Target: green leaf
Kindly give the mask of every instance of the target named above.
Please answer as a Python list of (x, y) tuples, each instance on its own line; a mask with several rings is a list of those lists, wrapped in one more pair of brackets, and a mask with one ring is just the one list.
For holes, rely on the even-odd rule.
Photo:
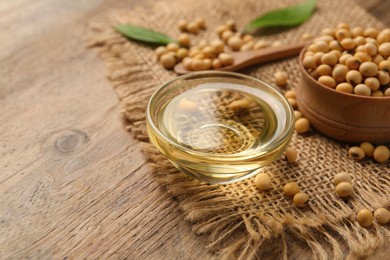
[(128, 24), (120, 24), (116, 26), (115, 25), (115, 29), (122, 34), (127, 37), (134, 40), (150, 43), (162, 45), (166, 45), (167, 44), (175, 41), (166, 35), (152, 30)]
[(294, 26), (298, 25), (302, 23), (310, 17), (315, 8), (317, 0), (306, 0), (299, 4), (285, 8), (277, 10), (271, 11), (261, 16), (254, 19), (246, 26), (244, 30), (248, 31), (263, 27), (289, 26)]

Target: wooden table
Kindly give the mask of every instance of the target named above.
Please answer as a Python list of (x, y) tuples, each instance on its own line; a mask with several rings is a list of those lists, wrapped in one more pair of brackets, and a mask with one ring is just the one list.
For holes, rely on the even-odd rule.
[[(143, 2), (138, 0), (80, 1), (54, 0), (15, 0), (0, 2), (0, 210), (0, 259), (40, 258), (87, 258), (174, 259), (195, 259), (212, 257), (205, 248), (206, 238), (193, 235), (190, 225), (185, 222), (176, 202), (154, 181), (137, 141), (124, 128), (120, 116), (117, 99), (105, 75), (105, 68), (94, 52), (84, 49), (84, 35), (86, 31), (86, 21), (93, 17), (101, 15), (110, 8), (127, 7)], [(358, 1), (371, 12), (390, 25), (390, 1)], [(165, 204), (155, 204), (156, 198), (165, 198)], [(153, 216), (152, 220), (144, 220), (146, 215)]]

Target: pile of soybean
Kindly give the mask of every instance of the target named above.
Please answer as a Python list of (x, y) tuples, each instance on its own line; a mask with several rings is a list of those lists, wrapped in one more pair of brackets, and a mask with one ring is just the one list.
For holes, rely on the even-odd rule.
[(155, 52), (160, 63), (165, 69), (172, 69), (177, 63), (182, 62), (185, 68), (190, 71), (201, 71), (213, 69), (219, 69), (223, 67), (233, 65), (234, 59), (230, 52), (255, 50), (269, 47), (271, 46), (275, 47), (283, 44), (279, 41), (270, 42), (263, 40), (256, 41), (252, 35), (243, 33), (238, 31), (234, 20), (229, 20), (225, 23), (215, 28), (216, 36), (212, 41), (201, 40), (192, 45), (192, 41), (197, 39), (191, 39), (192, 35), (196, 35), (202, 30), (206, 30), (207, 28), (204, 18), (198, 18), (192, 21), (179, 21), (178, 28), (181, 32), (176, 42), (170, 43), (166, 46), (161, 46), (156, 49)]
[(303, 65), (313, 78), (327, 87), (333, 88), (337, 91), (364, 96), (373, 96), (377, 97), (390, 96), (390, 29), (388, 28), (381, 30), (371, 27), (367, 28), (359, 27), (355, 27), (351, 28), (348, 23), (341, 23), (335, 28), (327, 28), (323, 30), (320, 36), (314, 39), (312, 44), (309, 45), (304, 55), (303, 61)]

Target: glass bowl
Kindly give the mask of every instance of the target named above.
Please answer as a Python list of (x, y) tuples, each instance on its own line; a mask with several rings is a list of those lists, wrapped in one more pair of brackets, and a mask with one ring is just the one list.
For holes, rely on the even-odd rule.
[(185, 75), (168, 82), (155, 91), (149, 101), (147, 108), (147, 129), (150, 140), (156, 146), (158, 150), (170, 160), (174, 166), (183, 172), (202, 181), (210, 183), (226, 183), (238, 181), (258, 173), (261, 168), (274, 161), (282, 155), (286, 149), (292, 136), (294, 121), (292, 108), (286, 99), (276, 90), (269, 85), (255, 78), (241, 74), (229, 72), (205, 71), (207, 72), (196, 72)]

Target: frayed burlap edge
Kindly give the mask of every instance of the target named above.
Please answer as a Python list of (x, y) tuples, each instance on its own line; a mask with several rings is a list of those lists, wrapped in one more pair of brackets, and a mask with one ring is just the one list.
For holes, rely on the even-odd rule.
[[(181, 5), (192, 5), (195, 15), (197, 7), (192, 3), (185, 3), (172, 2), (155, 4), (154, 11), (139, 9), (130, 11), (120, 10), (112, 12), (109, 23), (91, 24), (92, 35), (87, 42), (87, 47), (95, 47), (100, 56), (105, 62), (114, 88), (123, 106), (123, 114), (127, 122), (127, 127), (137, 139), (141, 140), (144, 152), (150, 157), (150, 164), (153, 168), (158, 182), (166, 186), (168, 192), (180, 201), (180, 205), (188, 221), (192, 222), (192, 229), (197, 235), (208, 234), (210, 242), (208, 248), (222, 258), (252, 259), (266, 256), (263, 251), (266, 245), (272, 244), (271, 249), (284, 259), (288, 258), (290, 240), (300, 240), (310, 248), (313, 254), (313, 258), (322, 259), (332, 258), (341, 259), (349, 249), (349, 256), (365, 256), (373, 254), (377, 248), (382, 246), (390, 237), (389, 228), (376, 225), (370, 229), (363, 229), (355, 222), (355, 210), (374, 202), (375, 206), (390, 207), (390, 201), (388, 197), (374, 196), (369, 192), (360, 195), (361, 202), (352, 210), (350, 205), (339, 203), (335, 206), (330, 198), (323, 210), (332, 212), (334, 206), (346, 214), (330, 216), (312, 209), (303, 212), (306, 216), (297, 218), (291, 214), (269, 216), (259, 213), (255, 217), (247, 212), (231, 197), (225, 185), (220, 186), (203, 184), (180, 173), (148, 142), (145, 125), (145, 109), (148, 98), (161, 83), (174, 77), (174, 73), (168, 72), (157, 66), (155, 59), (146, 59), (141, 55), (152, 51), (146, 47), (135, 44), (113, 31), (110, 25), (120, 22), (145, 23), (145, 16), (140, 15), (147, 12), (156, 14), (153, 19), (157, 20), (162, 19), (157, 13), (172, 12), (179, 10)], [(356, 12), (361, 16), (363, 12), (369, 19), (373, 19), (363, 11), (355, 7), (350, 9)], [(344, 1), (339, 4), (340, 8), (351, 5), (348, 1)], [(384, 187), (390, 187), (390, 180), (386, 178)], [(171, 24), (175, 25), (177, 19), (172, 19)], [(241, 185), (248, 185), (247, 181)], [(254, 3), (248, 2), (249, 6)]]

